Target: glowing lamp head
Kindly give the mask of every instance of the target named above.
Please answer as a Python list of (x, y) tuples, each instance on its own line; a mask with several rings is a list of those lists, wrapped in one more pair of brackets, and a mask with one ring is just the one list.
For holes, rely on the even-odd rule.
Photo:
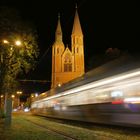
[(17, 40), (16, 42), (15, 40), (15, 45), (20, 46), (21, 45), (21, 41)]
[(15, 95), (11, 95), (12, 98), (15, 98)]
[(58, 87), (61, 87), (61, 84), (59, 82)]
[(1, 95), (0, 97), (3, 98), (4, 96), (5, 95)]
[(6, 44), (10, 43), (6, 40), (3, 40), (4, 45), (5, 44)]

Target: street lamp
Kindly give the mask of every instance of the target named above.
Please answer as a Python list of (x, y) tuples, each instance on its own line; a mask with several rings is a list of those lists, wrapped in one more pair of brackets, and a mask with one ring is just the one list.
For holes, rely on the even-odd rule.
[(61, 83), (58, 83), (58, 87), (61, 87)]
[(15, 96), (14, 94), (11, 95), (12, 101), (12, 109), (13, 109)]
[(14, 98), (15, 98), (15, 95), (12, 94), (11, 97)]
[[(10, 68), (12, 64), (11, 61), (12, 63), (12, 58), (14, 54), (14, 52), (17, 52), (13, 50), (15, 49), (14, 48), (15, 46), (19, 46), (21, 45), (21, 41), (17, 40), (14, 43), (8, 40), (4, 39), (5, 40), (1, 40), (0, 43), (0, 77), (3, 77), (3, 72), (4, 74), (6, 70), (9, 74), (10, 70)], [(5, 96), (4, 111), (6, 115), (5, 122), (7, 125), (11, 124), (11, 120), (12, 104), (12, 97), (8, 94), (10, 90), (10, 83), (9, 79), (10, 81), (8, 74), (6, 78), (7, 78), (4, 82), (3, 80), (3, 84), (5, 84)], [(1, 80), (0, 82), (2, 82)]]
[(22, 91), (17, 91), (17, 94), (20, 95), (22, 94)]
[(20, 104), (20, 97), (22, 93), (22, 91), (17, 91), (16, 94), (17, 92), (18, 102), (18, 108)]
[(4, 95), (2, 95), (4, 94), (0, 95), (0, 108), (2, 108), (4, 103), (3, 101), (4, 99)]
[(20, 46), (21, 45), (21, 41), (17, 40), (16, 42), (15, 40), (15, 45)]
[[(7, 47), (8, 44), (10, 47), (10, 55), (13, 55), (11, 53), (13, 50), (13, 46), (21, 46), (22, 44), (20, 40), (16, 40), (14, 41), (16, 42), (12, 43), (7, 40), (6, 39), (2, 40), (2, 42), (1, 47), (5, 46), (4, 47), (4, 48), (1, 48), (0, 47), (1, 52), (0, 50), (0, 58), (1, 56), (0, 60), (1, 58), (0, 63), (3, 63), (3, 49), (5, 49), (5, 47)], [(4, 44), (5, 44), (6, 45), (4, 45)], [(9, 49), (9, 48), (8, 47), (8, 49)]]
[(6, 40), (3, 40), (4, 45), (5, 44), (6, 44), (10, 43)]
[[(15, 44), (16, 46), (20, 46), (21, 45), (21, 41), (19, 40), (15, 40)], [(10, 42), (8, 40), (4, 39), (3, 42), (5, 44), (9, 44)]]
[(1, 95), (0, 97), (3, 98), (4, 96), (5, 95)]

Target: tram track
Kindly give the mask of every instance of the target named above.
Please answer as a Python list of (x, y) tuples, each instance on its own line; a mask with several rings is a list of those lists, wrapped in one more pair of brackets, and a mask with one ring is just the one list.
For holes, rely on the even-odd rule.
[[(15, 113), (13, 117), (13, 119), (17, 121), (20, 125), (23, 125), (23, 129), (24, 131), (24, 127), (30, 127), (34, 129), (32, 130), (28, 130), (30, 129), (25, 130), (26, 133), (28, 133), (28, 131), (37, 133), (34, 135), (38, 136), (40, 134), (39, 138), (48, 139), (48, 137), (55, 139), (68, 140), (91, 140), (95, 139), (100, 140), (118, 140), (118, 138), (121, 140), (123, 140), (127, 138), (129, 140), (134, 140), (132, 139), (139, 140), (140, 136), (139, 129), (130, 128), (122, 127), (118, 127), (106, 125), (99, 125), (95, 124), (78, 122), (65, 120), (60, 119), (60, 120), (52, 118), (48, 118), (40, 116), (34, 116), (30, 114), (20, 113)], [(21, 123), (21, 124), (19, 123), (20, 121)]]

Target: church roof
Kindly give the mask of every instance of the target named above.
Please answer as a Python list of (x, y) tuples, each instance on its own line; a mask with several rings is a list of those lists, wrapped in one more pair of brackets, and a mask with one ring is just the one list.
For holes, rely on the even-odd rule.
[(80, 23), (79, 16), (76, 8), (75, 18), (74, 16), (74, 22), (73, 26), (72, 35), (83, 35)]
[(72, 54), (72, 53), (68, 47), (68, 45), (63, 53), (62, 57), (63, 55), (63, 57), (67, 54), (73, 55)]

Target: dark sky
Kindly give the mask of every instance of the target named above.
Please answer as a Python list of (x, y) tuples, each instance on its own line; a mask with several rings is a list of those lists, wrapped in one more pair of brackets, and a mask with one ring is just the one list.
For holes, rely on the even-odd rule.
[[(90, 58), (94, 55), (105, 52), (106, 49), (110, 47), (119, 49), (122, 51), (139, 52), (140, 42), (139, 44), (140, 31), (137, 25), (140, 25), (136, 19), (138, 11), (138, 6), (134, 3), (128, 1), (116, 0), (118, 1), (108, 0), (99, 1), (97, 0), (54, 0), (1, 0), (0, 3), (2, 5), (7, 5), (15, 7), (20, 11), (24, 19), (32, 21), (35, 25), (37, 29), (39, 37), (38, 43), (41, 53), (39, 58), (39, 62), (35, 70), (28, 75), (28, 78), (33, 79), (51, 80), (51, 45), (53, 44), (56, 26), (57, 24), (57, 16), (59, 12), (61, 16), (61, 23), (63, 34), (63, 40), (65, 44), (70, 44), (71, 34), (73, 24), (73, 20), (75, 12), (75, 4), (77, 3), (80, 20), (84, 36), (85, 63), (87, 63)], [(45, 83), (43, 86), (47, 87)], [(45, 88), (41, 91), (46, 90)]]

